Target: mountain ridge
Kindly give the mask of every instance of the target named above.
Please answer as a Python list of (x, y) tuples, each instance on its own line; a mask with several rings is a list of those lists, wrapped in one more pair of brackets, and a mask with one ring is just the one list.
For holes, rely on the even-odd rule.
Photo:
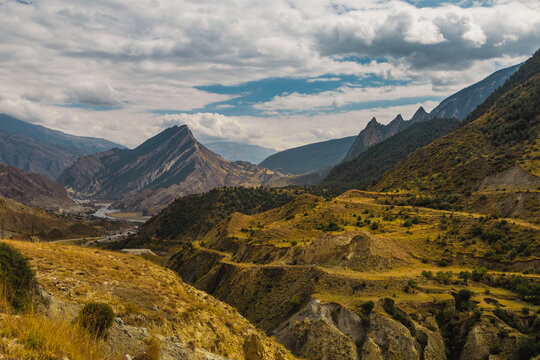
[(116, 149), (83, 157), (63, 172), (59, 179), (75, 196), (85, 198), (95, 198), (122, 201), (116, 204), (122, 208), (134, 209), (141, 211), (156, 207), (162, 207), (181, 195), (204, 192), (216, 187), (225, 186), (259, 186), (280, 175), (247, 162), (231, 162), (214, 153), (197, 141), (187, 126), (183, 125), (169, 128), (149, 139), (134, 149)]

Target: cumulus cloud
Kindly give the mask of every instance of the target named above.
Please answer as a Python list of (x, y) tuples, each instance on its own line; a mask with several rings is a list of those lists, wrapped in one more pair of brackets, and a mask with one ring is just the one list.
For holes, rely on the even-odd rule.
[[(215, 94), (197, 90), (199, 86), (217, 84), (230, 85), (276, 77), (304, 77), (314, 84), (347, 75), (379, 77), (383, 79), (412, 81), (411, 95), (414, 91), (426, 96), (446, 94), (479, 80), (504, 64), (510, 65), (523, 60), (539, 46), (540, 4), (537, 0), (493, 0), (486, 6), (474, 5), (465, 9), (447, 2), (435, 7), (419, 8), (401, 0), (279, 0), (270, 2), (236, 1), (159, 0), (123, 1), (44, 0), (27, 3), (12, 1), (0, 1), (0, 78), (0, 111), (68, 132), (104, 137), (133, 146), (166, 125), (153, 119), (156, 110), (200, 111), (205, 105), (230, 100), (235, 94)], [(276, 146), (301, 143), (330, 133), (336, 123), (318, 118), (275, 117), (223, 119), (217, 114), (199, 115), (177, 121), (192, 121), (191, 126), (202, 134), (235, 138), (254, 139), (272, 147), (273, 130), (291, 126), (290, 134), (276, 138)], [(339, 106), (364, 99), (394, 99), (406, 95), (399, 87), (383, 93), (377, 88), (360, 89), (348, 86), (334, 91), (311, 95), (296, 93), (277, 97), (256, 107), (267, 112)], [(87, 105), (91, 109), (59, 107), (63, 102)], [(383, 58), (387, 61), (356, 62), (348, 58)], [(345, 125), (345, 117), (340, 126), (351, 131), (354, 126)], [(312, 133), (315, 122), (322, 132)], [(109, 107), (109, 111), (95, 111), (97, 107)], [(218, 109), (231, 109), (222, 104)]]
[(117, 106), (122, 105), (123, 102), (121, 98), (120, 93), (105, 82), (84, 82), (72, 86), (66, 90), (67, 101), (70, 102), (92, 106)]

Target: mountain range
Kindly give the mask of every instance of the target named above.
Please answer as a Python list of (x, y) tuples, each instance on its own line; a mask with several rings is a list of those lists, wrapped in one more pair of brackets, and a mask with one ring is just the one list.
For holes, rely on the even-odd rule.
[(205, 192), (213, 188), (223, 186), (260, 186), (282, 175), (246, 162), (232, 162), (225, 160), (198, 142), (187, 125), (170, 127), (134, 149), (115, 149), (100, 153), (82, 157), (62, 173), (58, 180), (76, 197), (116, 200), (116, 206), (127, 209), (141, 211), (162, 208), (177, 197), (188, 194)]
[[(324, 177), (333, 166), (343, 161), (351, 160), (368, 147), (377, 143), (403, 130), (414, 123), (437, 117), (446, 118), (455, 117), (460, 120), (464, 119), (477, 105), (482, 103), (492, 92), (505, 83), (508, 78), (520, 68), (521, 64), (497, 71), (484, 79), (450, 96), (444, 100), (429, 114), (422, 108), (418, 110), (410, 121), (405, 121), (399, 114), (391, 123), (384, 125), (379, 123), (373, 118), (358, 135), (341, 139), (314, 143), (279, 152), (262, 161), (259, 165), (290, 175), (299, 175), (314, 172), (314, 174), (306, 177), (286, 179), (279, 180), (284, 184), (293, 184), (300, 185)], [(320, 159), (318, 162), (313, 159)]]
[(71, 165), (81, 156), (114, 148), (123, 148), (123, 146), (103, 139), (70, 135), (38, 125), (28, 123), (4, 114), (0, 114), (0, 162), (10, 166), (16, 167), (28, 172), (34, 172), (46, 175), (53, 179), (57, 178), (65, 168)]

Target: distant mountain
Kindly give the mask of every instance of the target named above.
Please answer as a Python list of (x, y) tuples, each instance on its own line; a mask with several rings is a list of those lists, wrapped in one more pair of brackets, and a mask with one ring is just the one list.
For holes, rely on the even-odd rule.
[(205, 143), (204, 145), (212, 151), (220, 155), (225, 159), (231, 161), (246, 161), (255, 164), (257, 164), (269, 156), (277, 152), (276, 150), (255, 145), (244, 144), (240, 143), (223, 141), (224, 142), (219, 142)]
[(346, 161), (351, 160), (354, 158), (370, 146), (378, 143), (392, 136), (405, 129), (413, 124), (431, 119), (431, 115), (426, 112), (423, 107), (420, 107), (409, 121), (404, 120), (401, 115), (397, 115), (396, 118), (386, 125), (380, 124), (374, 117), (359, 134), (356, 138), (353, 144), (349, 150), (344, 160)]
[(68, 134), (25, 122), (4, 114), (0, 114), (0, 162), (16, 167), (28, 172), (34, 172), (46, 175), (53, 179), (57, 178), (66, 167), (70, 166), (81, 156), (122, 146), (103, 139), (73, 136)]
[(498, 71), (490, 75), (484, 79), (452, 95), (440, 103), (431, 113), (432, 117), (449, 118), (454, 117), (460, 120), (465, 119), (471, 111), (472, 111), (488, 97), (492, 93), (499, 87), (503, 85), (509, 77), (513, 74), (520, 68), (521, 63)]
[(53, 179), (57, 178), (65, 168), (73, 164), (80, 156), (85, 154), (80, 150), (61, 145), (46, 144), (27, 137), (10, 133), (0, 130), (0, 162), (10, 166), (16, 167), (28, 172), (33, 172), (46, 175)]
[(348, 161), (345, 161), (335, 166), (320, 184), (325, 187), (334, 189), (339, 192), (351, 189), (364, 189), (369, 186), (383, 174), (415, 150), (428, 144), (434, 140), (457, 129), (460, 122), (456, 119), (443, 119), (437, 118), (428, 121), (424, 121), (414, 124), (402, 131), (376, 144), (369, 147), (353, 159)]
[(38, 125), (28, 123), (5, 114), (0, 114), (0, 129), (12, 134), (18, 134), (38, 141), (42, 143), (49, 144), (61, 145), (79, 150), (83, 154), (90, 154), (105, 151), (114, 148), (126, 148), (123, 146), (104, 139), (99, 138), (76, 136), (64, 133), (60, 131), (54, 130)]
[(74, 201), (69, 197), (64, 187), (55, 181), (42, 174), (29, 173), (17, 168), (4, 165), (0, 163), (0, 195), (17, 201), (28, 206), (35, 206), (48, 209), (68, 208), (75, 205)]
[(314, 143), (282, 151), (270, 156), (260, 163), (260, 166), (286, 174), (291, 175), (296, 175), (309, 173), (333, 166), (343, 160), (348, 150), (356, 137), (353, 136), (344, 138)]
[[(494, 100), (485, 100), (494, 103), (489, 108), (483, 104), (481, 106), (488, 109), (478, 118), (464, 125), (454, 132), (437, 140), (413, 153), (393, 170), (385, 174), (381, 181), (374, 188), (375, 190), (420, 189), (425, 193), (440, 196), (447, 195), (452, 197), (452, 201), (467, 201), (460, 194), (470, 197), (471, 192), (480, 191), (495, 186), (501, 189), (536, 190), (540, 184), (540, 163), (538, 159), (538, 144), (540, 140), (540, 50), (520, 68), (514, 76), (517, 80), (512, 80), (514, 87)], [(515, 204), (519, 204), (521, 199), (517, 198)], [(504, 204), (498, 203), (499, 208)]]
[(169, 128), (132, 150), (124, 149), (115, 149), (105, 152), (83, 157), (78, 160), (59, 177), (59, 182), (64, 185), (78, 197), (118, 200), (116, 206), (133, 210), (160, 209), (179, 196), (195, 193), (201, 193), (217, 187), (228, 186), (258, 186), (282, 175), (246, 162), (232, 162), (225, 160), (205, 147), (196, 140), (186, 125)]

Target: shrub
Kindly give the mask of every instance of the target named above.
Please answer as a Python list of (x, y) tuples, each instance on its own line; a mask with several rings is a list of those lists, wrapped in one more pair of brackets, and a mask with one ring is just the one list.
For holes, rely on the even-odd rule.
[(368, 301), (361, 305), (362, 310), (364, 314), (369, 315), (371, 312), (374, 306), (374, 302), (372, 301)]
[(102, 337), (106, 337), (108, 329), (111, 327), (114, 321), (115, 314), (111, 307), (107, 304), (101, 303), (89, 303), (83, 307), (79, 313), (77, 320), (79, 324), (97, 338)]
[(373, 230), (377, 230), (379, 228), (379, 224), (377, 222), (373, 222), (371, 225), (371, 229)]
[(301, 304), (301, 302), (298, 296), (294, 295), (294, 297), (293, 295), (289, 301), (289, 303), (295, 310), (299, 308)]
[(5, 243), (0, 243), (0, 293), (10, 304), (16, 311), (21, 311), (27, 309), (31, 303), (32, 292), (36, 283), (34, 274), (27, 263), (27, 259), (11, 246)]

